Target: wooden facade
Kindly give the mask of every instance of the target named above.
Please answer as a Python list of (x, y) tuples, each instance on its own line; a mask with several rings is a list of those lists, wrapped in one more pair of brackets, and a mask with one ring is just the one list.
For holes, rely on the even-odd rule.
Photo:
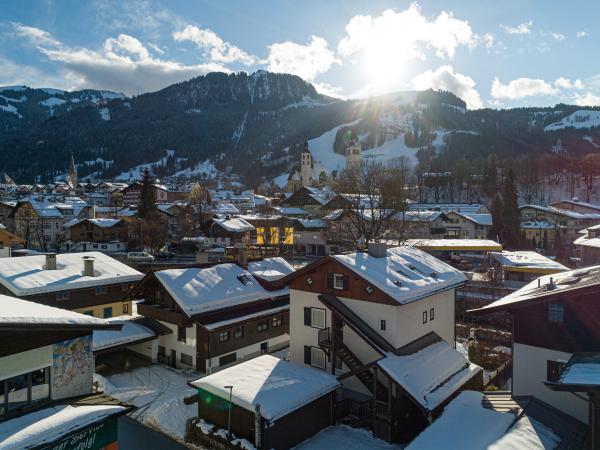
[(115, 240), (126, 242), (129, 237), (129, 227), (126, 221), (120, 220), (113, 226), (109, 227), (98, 226), (93, 222), (88, 220), (84, 220), (79, 223), (70, 227), (70, 240), (74, 242), (109, 242)]

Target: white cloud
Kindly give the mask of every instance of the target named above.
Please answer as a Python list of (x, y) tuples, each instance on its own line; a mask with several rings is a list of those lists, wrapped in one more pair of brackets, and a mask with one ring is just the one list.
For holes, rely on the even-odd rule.
[(583, 31), (578, 31), (576, 34), (577, 37), (580, 38), (586, 37), (588, 36), (588, 32), (585, 30), (581, 30)]
[(33, 87), (54, 87), (67, 90), (73, 87), (64, 77), (58, 77), (50, 75), (41, 71), (36, 67), (20, 64), (0, 56), (0, 66), (2, 69), (0, 72), (0, 85), (25, 85)]
[(340, 87), (332, 86), (331, 84), (323, 82), (313, 82), (315, 89), (320, 93), (328, 96), (343, 99), (347, 98), (343, 94), (343, 89)]
[(162, 55), (163, 54), (165, 53), (165, 50), (164, 50), (160, 47), (157, 45), (152, 43), (148, 43), (147, 45), (156, 52)]
[(40, 52), (50, 60), (61, 64), (64, 78), (70, 82), (70, 88), (93, 88), (114, 90), (130, 94), (137, 94), (160, 89), (170, 84), (183, 81), (213, 71), (231, 72), (226, 68), (215, 63), (188, 65), (175, 61), (161, 59), (153, 57), (148, 50), (137, 38), (124, 34), (106, 39), (100, 49), (74, 48), (66, 45), (55, 39), (47, 32), (38, 28), (18, 26), (14, 29), (34, 43)]
[(333, 64), (340, 64), (333, 51), (329, 49), (326, 39), (316, 36), (311, 36), (309, 43), (304, 45), (289, 41), (280, 43), (274, 43), (269, 46), (269, 54), (267, 58), (267, 67), (269, 71), (295, 74), (306, 80), (312, 81), (320, 74), (327, 72)]
[(519, 78), (511, 81), (507, 84), (502, 84), (496, 76), (492, 82), (491, 96), (498, 99), (500, 98), (514, 100), (520, 99), (533, 96), (555, 95), (559, 92), (543, 79)]
[(490, 33), (485, 33), (485, 34), (481, 36), (481, 39), (485, 48), (490, 49), (494, 46), (495, 42), (495, 37)]
[(585, 88), (581, 80), (579, 79), (572, 81), (569, 79), (563, 77), (559, 77), (554, 83), (555, 87), (563, 89), (581, 89)]
[(591, 92), (588, 92), (583, 94), (577, 94), (573, 97), (573, 101), (576, 105), (585, 106), (600, 106), (600, 95), (595, 94)]
[(482, 107), (483, 103), (479, 94), (475, 87), (476, 83), (471, 77), (454, 71), (452, 67), (448, 65), (444, 65), (434, 71), (428, 70), (414, 77), (411, 82), (413, 89), (419, 90), (423, 90), (431, 88), (437, 90), (441, 89), (450, 91), (461, 98), (467, 103), (467, 107), (471, 109), (477, 109)]
[(341, 56), (348, 57), (360, 52), (364, 52), (366, 56), (377, 55), (382, 58), (393, 58), (407, 61), (413, 59), (425, 59), (424, 50), (431, 47), (439, 58), (453, 58), (458, 47), (463, 46), (472, 47), (476, 45), (477, 39), (468, 22), (454, 18), (453, 14), (443, 11), (435, 19), (430, 20), (423, 15), (418, 4), (412, 3), (407, 10), (399, 12), (388, 9), (379, 16), (363, 15), (354, 16), (346, 26), (346, 36), (339, 42), (338, 51)]
[(204, 29), (191, 25), (187, 25), (183, 30), (173, 33), (173, 38), (178, 42), (189, 41), (194, 43), (205, 52), (204, 56), (212, 62), (221, 63), (228, 63), (239, 62), (245, 65), (252, 65), (257, 63), (257, 59), (238, 47), (228, 42), (223, 41), (216, 33), (209, 29)]
[(506, 33), (511, 34), (530, 34), (533, 23), (530, 19), (528, 22), (525, 22), (520, 24), (516, 26), (512, 26), (500, 25), (500, 26)]
[(555, 40), (560, 41), (564, 40), (566, 37), (565, 35), (561, 33), (557, 33), (553, 32), (551, 35)]

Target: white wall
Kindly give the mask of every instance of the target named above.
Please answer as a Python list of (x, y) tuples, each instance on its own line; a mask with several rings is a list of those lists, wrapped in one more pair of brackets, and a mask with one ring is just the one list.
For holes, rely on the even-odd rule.
[[(239, 362), (251, 359), (261, 355), (261, 351), (260, 347), (262, 343), (267, 342), (268, 344), (268, 348), (267, 352), (271, 352), (279, 350), (288, 346), (290, 342), (290, 337), (287, 333), (282, 335), (276, 336), (270, 339), (238, 349), (232, 352), (221, 355), (206, 360), (207, 373), (209, 374)], [(227, 364), (223, 366), (219, 366), (219, 359), (232, 353), (236, 353), (236, 361), (233, 363)]]
[(512, 387), (514, 396), (527, 395), (534, 396), (547, 403), (585, 423), (588, 421), (588, 410), (587, 401), (583, 400), (568, 392), (555, 392), (546, 387), (543, 382), (547, 380), (547, 360), (567, 362), (572, 354), (521, 344), (513, 343), (513, 374)]
[(290, 360), (299, 364), (304, 364), (304, 346), (309, 346), (318, 347), (318, 329), (304, 325), (304, 308), (308, 307), (326, 309), (326, 316), (325, 327), (331, 327), (331, 311), (326, 308), (318, 299), (318, 294), (290, 289)]
[[(179, 368), (196, 367), (196, 326), (195, 322), (191, 327), (186, 327), (186, 338), (185, 342), (177, 340), (178, 333), (177, 332), (177, 326), (172, 324), (160, 321), (161, 323), (171, 329), (172, 333), (158, 337), (158, 345), (165, 347), (166, 351), (166, 355), (170, 357), (173, 349), (177, 352), (177, 357), (176, 366)], [(192, 356), (192, 367), (181, 363), (181, 352), (191, 356)]]
[(158, 338), (150, 341), (144, 342), (127, 347), (129, 351), (130, 350), (140, 354), (150, 359), (153, 363), (157, 363), (158, 343)]
[[(344, 298), (339, 299), (396, 348), (399, 348), (421, 337), (430, 332), (434, 332), (453, 346), (454, 340), (455, 312), (454, 288), (411, 303), (397, 306), (379, 304)], [(381, 331), (380, 320), (386, 320), (386, 331)], [(430, 322), (429, 313), (431, 308), (434, 308), (434, 320)], [(423, 311), (428, 313), (427, 323), (423, 324)]]

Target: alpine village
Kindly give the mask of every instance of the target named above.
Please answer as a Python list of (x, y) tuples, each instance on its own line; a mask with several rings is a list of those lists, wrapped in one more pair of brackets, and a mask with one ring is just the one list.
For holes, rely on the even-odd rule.
[[(305, 9), (277, 2), (255, 3), (253, 26), (265, 22), (265, 30), (234, 29), (241, 17), (209, 0), (204, 13), (197, 2), (52, 3), (44, 2), (10, 0), (0, 17), (0, 69), (0, 162), (0, 450), (274, 449), (327, 450), (540, 450), (600, 450), (600, 105), (590, 73), (573, 59), (574, 75), (553, 82), (510, 75), (484, 80), (497, 59), (516, 53), (514, 38), (529, 52), (525, 39), (546, 39), (551, 53), (562, 42), (581, 43), (595, 27), (553, 35), (545, 21), (562, 15), (582, 21), (598, 15), (544, 7), (497, 6), (448, 2), (454, 13), (423, 3), (395, 2), (391, 9), (358, 8), (346, 22), (332, 16), (332, 4), (309, 2)], [(410, 67), (444, 58), (460, 68), (459, 51), (491, 66), (472, 70), (477, 82), (448, 65), (407, 78)], [(219, 36), (229, 34), (252, 50), (267, 32), (276, 34), (264, 60)], [(533, 56), (514, 61), (518, 75), (555, 74)], [(329, 39), (313, 35), (309, 44), (291, 42), (284, 29), (294, 21)], [(365, 65), (374, 73), (361, 91), (337, 72), (362, 71)], [(202, 64), (185, 59), (184, 45)], [(318, 10), (321, 29), (309, 27)], [(478, 16), (497, 14), (492, 25)], [(96, 45), (72, 35), (88, 34)], [(277, 31), (267, 21), (280, 18)], [(516, 25), (527, 12), (533, 19)], [(49, 83), (66, 89), (39, 87)]]

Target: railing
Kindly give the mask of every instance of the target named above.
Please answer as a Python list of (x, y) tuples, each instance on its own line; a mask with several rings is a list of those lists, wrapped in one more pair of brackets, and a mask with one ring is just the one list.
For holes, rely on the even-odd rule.
[(501, 389), (506, 385), (507, 381), (511, 378), (512, 372), (512, 361), (513, 360), (509, 359), (495, 370), (490, 373), (487, 385), (493, 385)]
[(329, 347), (332, 345), (330, 328), (328, 327), (329, 328), (320, 329), (318, 332), (318, 342), (319, 346), (324, 347)]
[(336, 408), (336, 416), (339, 421), (346, 418), (351, 418), (351, 422), (370, 421), (372, 420), (372, 400), (359, 401), (354, 399), (346, 398), (337, 403)]

